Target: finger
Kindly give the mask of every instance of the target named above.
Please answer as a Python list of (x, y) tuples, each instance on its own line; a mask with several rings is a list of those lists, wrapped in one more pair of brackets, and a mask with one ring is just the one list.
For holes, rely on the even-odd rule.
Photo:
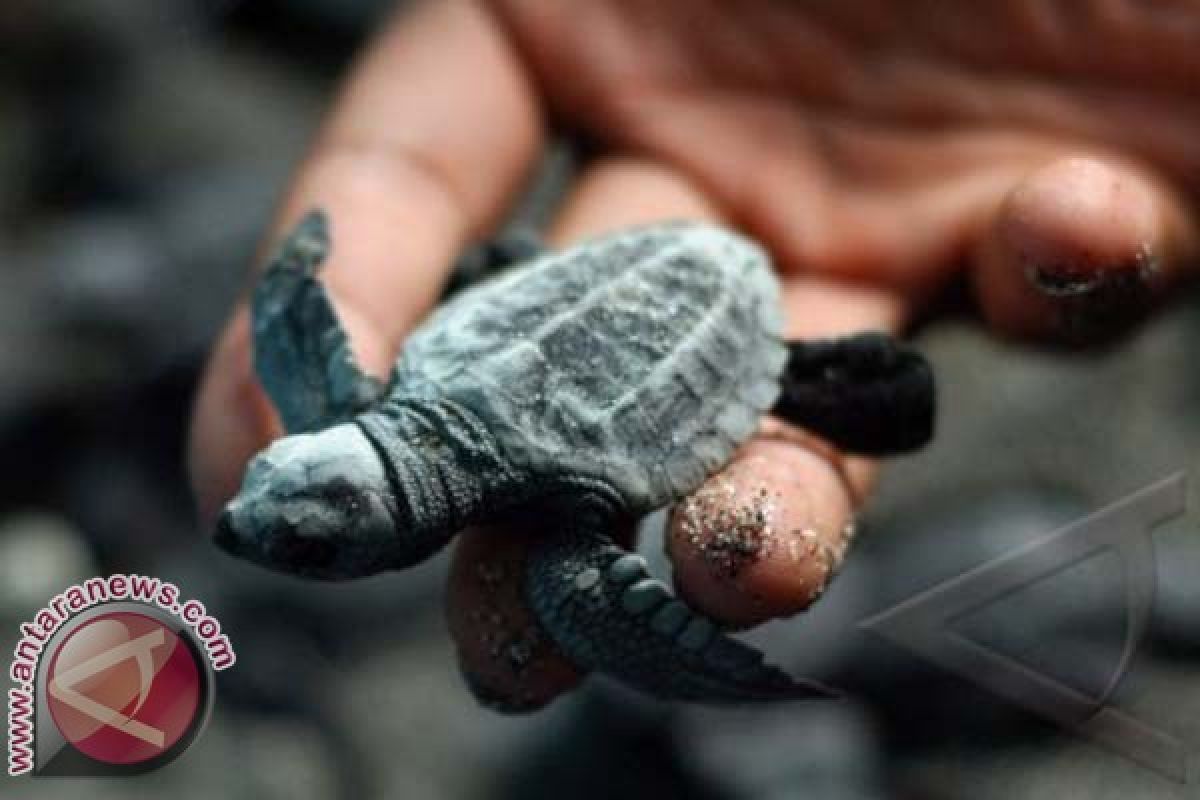
[(960, 130), (935, 136), (924, 130), (899, 130), (865, 122), (834, 121), (808, 110), (802, 112), (767, 100), (722, 96), (719, 103), (666, 94), (619, 108), (629, 144), (680, 166), (719, 202), (724, 212), (770, 248), (783, 272), (812, 273), (894, 288), (918, 301), (950, 280), (966, 247), (1005, 193), (1058, 143), (1045, 137)]
[[(333, 250), (325, 277), (360, 363), (377, 374), (386, 370), (402, 337), (434, 302), (453, 258), (465, 241), (494, 221), (535, 156), (541, 133), (534, 95), (513, 53), (490, 16), (475, 2), (423, 2), (399, 15), (368, 49), (355, 68), (281, 206), (274, 232), (287, 229), (314, 205), (326, 209), (332, 224)], [(189, 466), (202, 518), (210, 518), (237, 487), (245, 460), (279, 432), (277, 422), (252, 373), (248, 311), (240, 305), (210, 359), (196, 400), (189, 445)]]
[[(943, 133), (882, 127), (867, 121), (839, 120), (754, 99), (728, 98), (717, 104), (676, 96), (663, 96), (621, 109), (631, 144), (681, 165), (721, 202), (727, 213), (770, 247), (783, 268), (890, 286), (918, 303), (945, 285), (973, 253), (990, 264), (980, 271), (984, 304), (1006, 308), (996, 318), (1003, 322), (1028, 298), (1019, 285), (1020, 270), (996, 265), (1013, 263), (1012, 247), (978, 244), (996, 237), (998, 213), (1019, 184), (1042, 168), (1081, 148), (1077, 141), (1058, 136), (982, 127), (953, 129)], [(1118, 201), (1155, 209), (1148, 215), (1160, 232), (1158, 264), (1183, 263), (1196, 251), (1195, 236), (1176, 198), (1145, 175), (1125, 168), (1150, 199)], [(1015, 238), (1060, 240), (1070, 226), (1018, 224)]]
[[(532, 543), (556, 532), (549, 527), (560, 523), (552, 520), (540, 520), (531, 516), (518, 522), (476, 528), (464, 532), (456, 542), (448, 584), (445, 609), (448, 630), (455, 644), (460, 671), (477, 700), (496, 710), (511, 713), (532, 711), (541, 708), (558, 696), (576, 687), (585, 675), (561, 653), (553, 641), (545, 635), (526, 602), (523, 589), (527, 555)], [(633, 546), (635, 527), (632, 521), (616, 533), (617, 540), (625, 546)]]
[(529, 542), (537, 537), (538, 531), (521, 531), (517, 525), (500, 525), (464, 532), (455, 545), (446, 603), (447, 628), (455, 643), (460, 670), (473, 695), (484, 705), (506, 712), (535, 710), (579, 683), (584, 676), (541, 631), (523, 597), (523, 579)]
[[(576, 685), (582, 676), (534, 627), (522, 593), (525, 557), (536, 536), (516, 525), (503, 525), (465, 532), (456, 545), (447, 600), (448, 627), (456, 644), (461, 670), (476, 696), (498, 709), (513, 711), (539, 708)], [(638, 222), (672, 218), (713, 218), (716, 212), (700, 193), (677, 173), (644, 161), (608, 159), (590, 168), (580, 180), (548, 237), (559, 244)], [(521, 656), (519, 665), (512, 660), (513, 644)], [(632, 545), (632, 527), (625, 533)]]
[(1180, 199), (1146, 172), (1125, 164), (1088, 157), (1059, 158), (1031, 173), (1008, 194), (975, 250), (974, 285), (984, 314), (993, 327), (1010, 335), (1084, 343), (1108, 340), (1142, 317), (1196, 259), (1200, 245), (1194, 221), (1189, 218)]
[[(805, 609), (820, 596), (842, 562), (854, 535), (854, 511), (864, 498), (874, 474), (873, 460), (844, 457), (828, 444), (773, 418), (766, 418), (757, 437), (739, 450), (730, 464), (674, 509), (668, 524), (666, 543), (679, 593), (692, 607), (734, 628), (749, 628), (773, 618), (790, 616)], [(787, 285), (784, 300), (790, 338), (835, 336), (863, 329), (897, 331), (905, 321), (907, 305), (896, 292), (834, 283), (826, 279), (810, 278)]]

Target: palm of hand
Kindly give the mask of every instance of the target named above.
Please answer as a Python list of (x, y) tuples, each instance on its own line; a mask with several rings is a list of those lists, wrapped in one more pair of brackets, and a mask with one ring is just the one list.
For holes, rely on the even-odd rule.
[[(566, 119), (611, 146), (641, 152), (681, 170), (728, 216), (768, 241), (785, 270), (881, 284), (912, 298), (940, 285), (965, 258), (975, 263), (981, 301), (992, 322), (1016, 333), (1040, 332), (1049, 323), (1017, 305), (1043, 302), (1013, 279), (1031, 265), (1052, 269), (1127, 268), (1145, 248), (1172, 263), (1195, 247), (1195, 237), (1175, 190), (1195, 190), (1200, 179), (1200, 105), (1193, 90), (1200, 66), (1193, 43), (1200, 15), (1099, 3), (1062, 8), (1040, 3), (982, 4), (788, 3), (754, 0), (731, 7), (707, 2), (642, 3), (614, 0), (576, 7), (514, 0), (499, 6), (552, 103)], [(1073, 155), (1101, 159), (1109, 169), (1051, 170), (1047, 181), (1032, 181), (1022, 205), (997, 218), (1006, 197), (1035, 173)], [(1064, 203), (1095, 205), (1087, 219), (1044, 219)], [(1134, 217), (1116, 232), (1105, 215)]]

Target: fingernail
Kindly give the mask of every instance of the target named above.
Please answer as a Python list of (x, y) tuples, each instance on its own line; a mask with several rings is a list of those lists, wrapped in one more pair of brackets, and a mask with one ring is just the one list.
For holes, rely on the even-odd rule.
[(1113, 267), (1080, 269), (1059, 265), (1030, 265), (1025, 273), (1029, 283), (1052, 302), (1056, 311), (1056, 328), (1062, 339), (1071, 344), (1102, 343), (1118, 335), (1143, 318), (1151, 307), (1154, 297), (1153, 286), (1160, 269), (1160, 262), (1148, 248), (1142, 248), (1130, 263)]

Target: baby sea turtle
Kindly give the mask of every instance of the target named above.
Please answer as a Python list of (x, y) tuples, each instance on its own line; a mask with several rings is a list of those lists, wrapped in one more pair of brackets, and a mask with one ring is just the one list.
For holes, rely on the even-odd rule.
[(880, 454), (919, 447), (931, 436), (934, 392), (931, 371), (922, 357), (881, 334), (862, 334), (832, 341), (782, 342), (779, 288), (768, 258), (757, 244), (709, 223), (673, 222), (630, 228), (557, 252), (525, 253), (525, 261), (454, 295), (409, 337), (386, 385), (360, 371), (317, 272), (331, 249), (327, 217), (314, 210), (287, 237), (255, 290), (252, 302), (255, 368), (288, 433), (249, 463), (241, 489), (220, 518), (216, 540), (225, 549), (270, 568), (314, 578), (347, 579), (417, 564), (444, 546), (463, 527), (532, 507), (560, 521), (557, 533), (538, 543), (526, 564), (525, 599), (549, 637), (574, 662), (662, 698), (709, 702), (737, 702), (814, 696), (824, 690), (763, 663), (762, 655), (675, 600), (664, 584), (648, 575), (644, 559), (617, 546), (609, 534), (618, 520), (659, 509), (690, 494), (725, 463), (768, 411), (825, 436), (850, 451)]

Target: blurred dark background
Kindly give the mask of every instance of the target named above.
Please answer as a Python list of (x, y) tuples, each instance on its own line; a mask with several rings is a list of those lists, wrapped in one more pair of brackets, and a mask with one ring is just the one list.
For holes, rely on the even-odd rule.
[[(234, 299), (262, 229), (342, 70), (389, 2), (382, 0), (89, 0), (8, 3), (0, 7), (0, 557), (0, 645), (9, 652), (19, 624), (67, 584), (94, 574), (138, 572), (174, 581), (221, 620), (240, 658), (221, 678), (211, 727), (186, 756), (164, 770), (129, 781), (5, 781), (4, 797), (429, 798), (575, 797), (1050, 798), (1200, 797), (1200, 773), (1192, 757), (1190, 785), (1173, 781), (1055, 728), (861, 631), (856, 622), (1176, 471), (1192, 470), (1200, 438), (1200, 379), (1194, 354), (1200, 326), (1195, 297), (1187, 298), (1115, 349), (1088, 356), (1036, 353), (993, 342), (965, 318), (938, 319), (918, 339), (939, 370), (943, 396), (939, 438), (930, 450), (894, 464), (866, 516), (856, 553), (818, 610), (754, 634), (778, 661), (844, 688), (853, 699), (840, 703), (739, 713), (655, 706), (600, 682), (533, 717), (509, 719), (478, 709), (459, 681), (440, 610), (444, 558), (417, 570), (345, 586), (307, 584), (254, 570), (213, 552), (193, 523), (182, 453), (190, 400), (208, 346)], [(963, 622), (963, 632), (1083, 691), (1097, 691), (1116, 668), (1125, 629), (1121, 563), (1108, 556), (1088, 561), (1009, 597)], [(1198, 476), (1189, 489), (1189, 512), (1156, 531), (1158, 593), (1149, 631), (1113, 703), (1200, 753), (1200, 546), (1196, 534)], [(562, 181), (570, 159), (549, 158), (545, 182)], [(541, 191), (521, 212), (536, 219), (551, 192)], [(659, 554), (652, 523), (642, 549)]]

